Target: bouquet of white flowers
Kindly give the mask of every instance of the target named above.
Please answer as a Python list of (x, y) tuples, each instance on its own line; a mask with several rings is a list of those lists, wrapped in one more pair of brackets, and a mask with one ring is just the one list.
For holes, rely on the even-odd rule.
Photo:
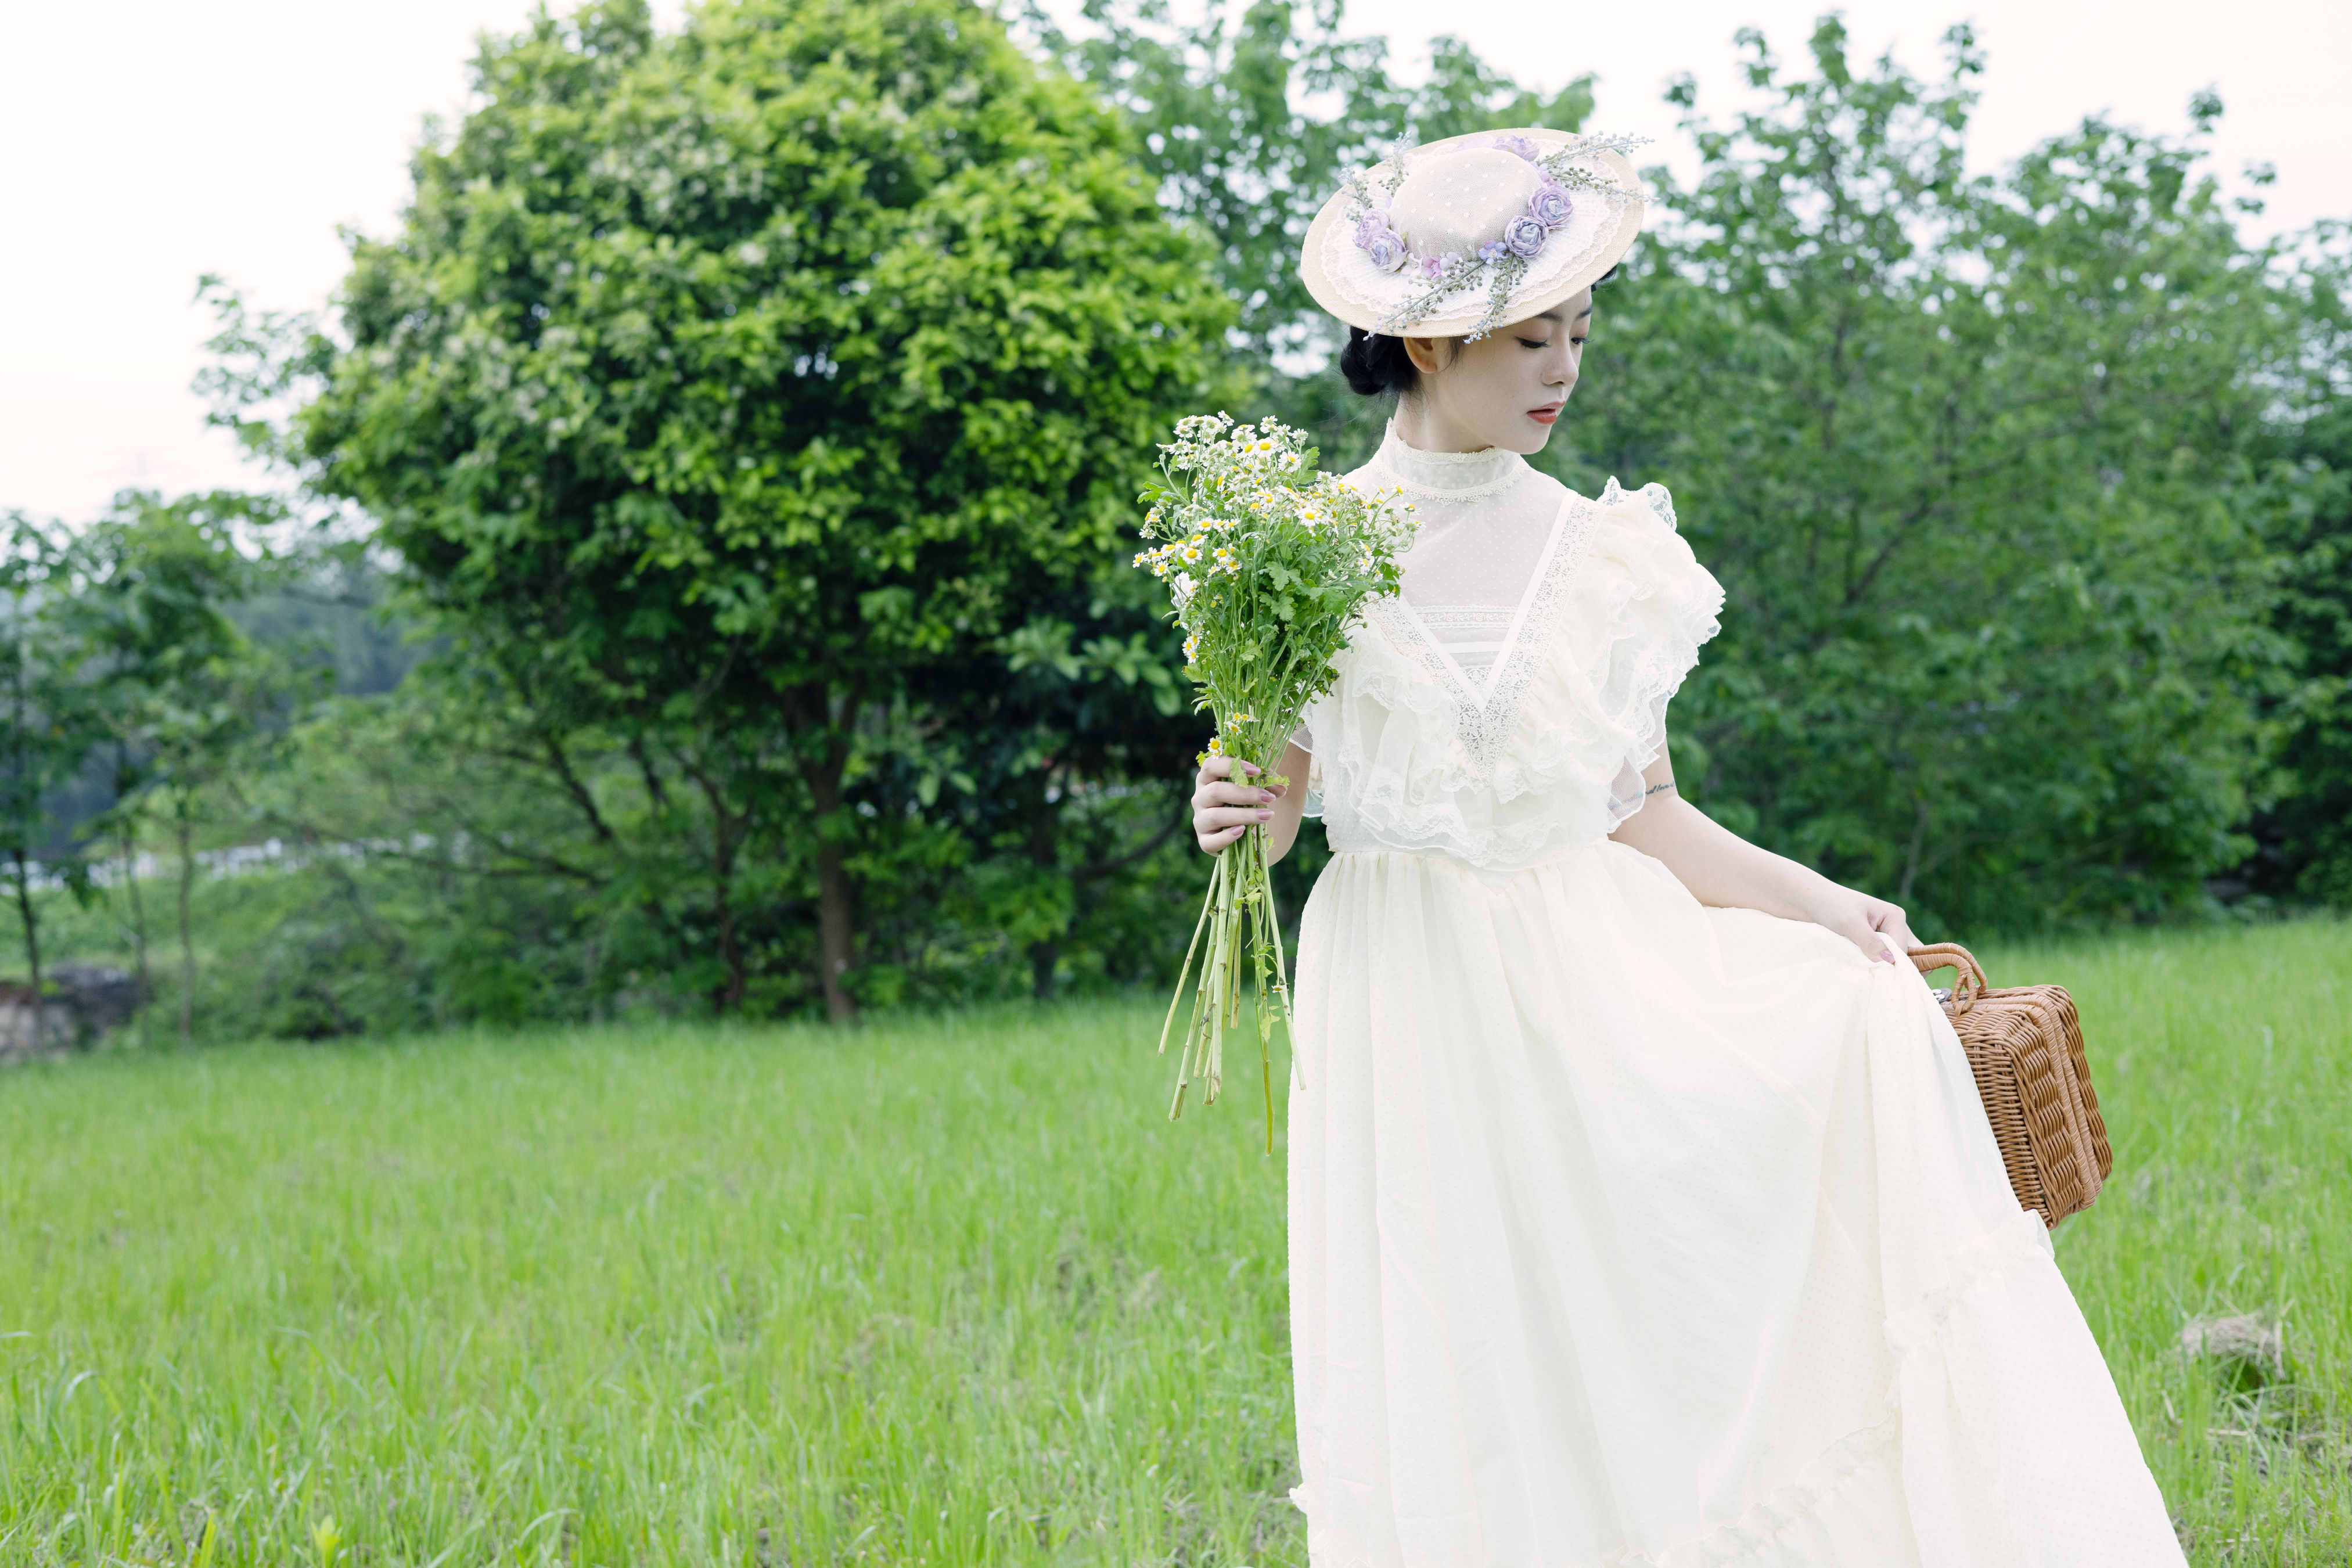
[[(1330, 688), (1352, 622), (1365, 599), (1399, 592), (1401, 555), (1412, 538), (1411, 509), (1358, 490), (1339, 476), (1321, 472), (1303, 434), (1271, 419), (1240, 426), (1222, 413), (1180, 421), (1174, 442), (1161, 446), (1160, 477), (1139, 498), (1149, 508), (1140, 532), (1155, 543), (1134, 559), (1170, 585), (1199, 708), (1213, 711), (1217, 731), (1202, 760), (1220, 753), (1257, 766), (1270, 784), (1287, 784), (1274, 772), (1307, 704)], [(1160, 1043), (1164, 1052), (1197, 955), (1202, 959), (1170, 1118), (1179, 1116), (1191, 1081), (1202, 1079), (1206, 1104), (1219, 1098), (1225, 1031), (1238, 1023), (1244, 968), (1250, 970), (1271, 1150), (1272, 1122), (1270, 1043), (1276, 1005), (1288, 1025), (1286, 962), (1268, 877), (1264, 830), (1253, 827), (1215, 857), (1211, 884)]]

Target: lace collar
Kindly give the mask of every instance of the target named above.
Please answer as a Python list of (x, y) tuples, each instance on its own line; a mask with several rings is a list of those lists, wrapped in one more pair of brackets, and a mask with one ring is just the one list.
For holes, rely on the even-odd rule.
[(1403, 442), (1391, 421), (1371, 462), (1388, 481), (1412, 494), (1433, 500), (1461, 500), (1498, 492), (1515, 482), (1528, 468), (1521, 454), (1494, 447), (1469, 453), (1423, 451)]

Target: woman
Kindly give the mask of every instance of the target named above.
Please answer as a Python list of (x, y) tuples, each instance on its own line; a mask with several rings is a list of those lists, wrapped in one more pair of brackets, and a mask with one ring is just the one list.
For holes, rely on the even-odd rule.
[(2178, 1564), (2183, 1560), (2105, 1368), (2034, 1215), (2012, 1196), (1958, 1042), (1913, 966), (1903, 910), (1744, 842), (1679, 797), (1665, 747), (1664, 705), (1714, 632), (1722, 593), (1679, 538), (1663, 489), (1580, 498), (1529, 467), (1575, 385), (1598, 279), (1639, 230), (1639, 183), (1614, 145), (1533, 130), (1444, 142), (1379, 166), (1332, 200), (1307, 236), (1301, 267), (1317, 300), (1351, 327), (1341, 366), (1357, 392), (1398, 395), (1384, 445), (1355, 482), (1403, 492), (1420, 521), (1400, 600), (1375, 603), (1282, 767), (1307, 789), (1262, 788), (1211, 758), (1194, 795), (1198, 842), (1212, 853), (1261, 825), (1278, 856), (1318, 809), (1335, 853), (1302, 919), (1289, 1132), (1290, 1271), (1302, 1506), (1317, 1567), (1757, 1564), (2013, 1568), (2027, 1564)]

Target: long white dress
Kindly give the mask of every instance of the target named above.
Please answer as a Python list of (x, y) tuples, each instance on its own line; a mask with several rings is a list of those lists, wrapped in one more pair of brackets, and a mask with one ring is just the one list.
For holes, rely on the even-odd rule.
[(1375, 606), (1307, 720), (1312, 792), (1334, 851), (1302, 919), (1288, 1160), (1293, 1348), (1304, 1508), (1315, 1568), (1717, 1568), (1720, 1565), (1966, 1568), (2181, 1563), (2162, 1501), (2039, 1219), (2014, 1201), (1957, 1038), (1912, 966), (1874, 963), (1822, 927), (1699, 905), (1662, 864), (1607, 837), (1641, 801), (1639, 773), (1661, 748), (1665, 703), (1714, 632), (1722, 593), (1679, 537), (1663, 489), (1582, 499), (1509, 454), (1419, 454), (1391, 437), (1357, 482), (1405, 489), (1422, 521), (1399, 600)]

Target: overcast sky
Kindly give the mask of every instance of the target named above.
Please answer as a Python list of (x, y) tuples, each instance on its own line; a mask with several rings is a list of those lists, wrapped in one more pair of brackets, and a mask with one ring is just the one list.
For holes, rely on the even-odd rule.
[[(0, 16), (0, 506), (81, 521), (126, 484), (176, 490), (262, 483), (223, 434), (206, 431), (189, 386), (209, 324), (191, 300), (199, 273), (222, 273), (259, 306), (310, 310), (324, 302), (344, 267), (339, 226), (386, 232), (404, 199), (407, 158), (425, 113), (462, 114), (467, 58), (479, 31), (513, 29), (530, 9), (521, 0), (409, 0), (398, 6), (333, 0), (126, 0), (110, 6), (16, 0)], [(1843, 8), (1859, 55), (1889, 48), (1921, 73), (1939, 68), (1938, 37), (1952, 20), (1971, 19), (1990, 58), (1971, 146), (1987, 169), (2098, 110), (2153, 131), (2183, 132), (2189, 95), (2210, 83), (2226, 101), (2214, 163), (2225, 175), (2257, 159), (2277, 165), (2265, 228), (2352, 214), (2352, 142), (2339, 113), (2352, 47), (2352, 6), (2340, 0), (2249, 0), (2223, 8), (2162, 0), (2130, 6), (2084, 0), (1856, 0)], [(1732, 34), (1752, 24), (1798, 62), (1819, 0), (1693, 0), (1601, 5), (1587, 0), (1484, 0), (1455, 5), (1353, 0), (1350, 28), (1388, 34), (1401, 59), (1419, 62), (1432, 32), (1458, 30), (1486, 57), (1547, 89), (1590, 69), (1601, 78), (1596, 128), (1654, 135), (1659, 154), (1687, 168), (1659, 92), (1681, 70), (1698, 76), (1703, 109), (1738, 103)]]

